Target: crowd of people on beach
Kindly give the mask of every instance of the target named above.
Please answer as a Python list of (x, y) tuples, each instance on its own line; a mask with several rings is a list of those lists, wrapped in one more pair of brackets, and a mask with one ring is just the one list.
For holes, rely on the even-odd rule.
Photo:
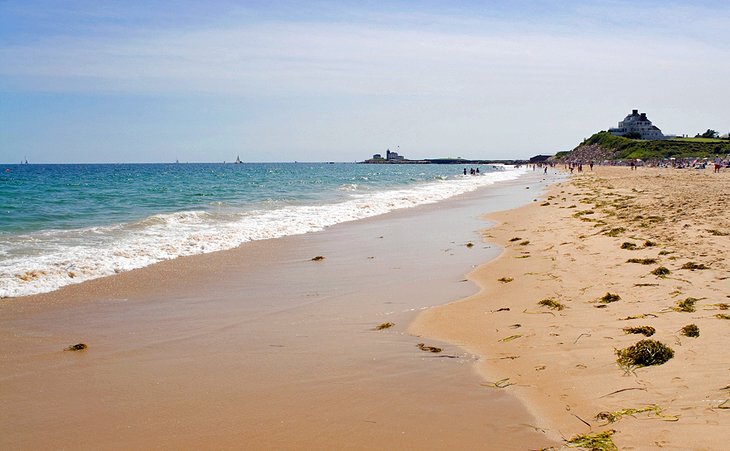
[[(583, 164), (580, 160), (576, 162), (566, 162), (565, 168), (571, 172), (572, 174), (576, 169), (578, 173), (583, 172)], [(594, 166), (594, 161), (589, 161), (588, 165), (591, 171), (592, 171)]]
[[(725, 158), (716, 157), (712, 162), (709, 158), (698, 158), (694, 157), (680, 158), (672, 158), (657, 160), (630, 159), (626, 160), (605, 160), (598, 163), (604, 166), (629, 166), (631, 170), (635, 170), (639, 167), (671, 168), (676, 169), (705, 169), (712, 164), (714, 173), (720, 173), (722, 168), (730, 168), (730, 154)], [(564, 162), (564, 167), (572, 173), (577, 170), (579, 173), (583, 171), (584, 162), (580, 160), (568, 160)], [(592, 172), (595, 162), (591, 160), (587, 163)]]
[(730, 154), (724, 156), (718, 155), (711, 157), (672, 157), (656, 159), (615, 159), (615, 151), (596, 144), (579, 146), (559, 161), (565, 164), (565, 170), (582, 172), (582, 166), (591, 162), (604, 166), (628, 166), (635, 170), (640, 167), (650, 167), (684, 169), (705, 169), (709, 166), (713, 167), (715, 173), (719, 173), (724, 168), (730, 168)]

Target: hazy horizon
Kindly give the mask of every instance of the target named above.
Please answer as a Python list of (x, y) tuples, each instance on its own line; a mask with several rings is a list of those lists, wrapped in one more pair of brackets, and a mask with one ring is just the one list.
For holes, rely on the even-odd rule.
[(169, 7), (138, 1), (119, 3), (103, 1), (7, 1), (0, 6), (0, 162), (16, 163), (27, 158), (31, 163), (231, 162), (238, 156), (246, 162), (358, 162), (391, 148), (408, 158), (518, 159), (570, 149), (593, 133), (614, 126), (635, 108), (645, 113), (665, 134), (694, 135), (710, 128), (726, 134), (730, 129), (730, 113), (723, 98), (730, 98), (726, 76), (730, 71), (730, 32), (726, 23), (730, 5), (719, 1), (614, 1), (588, 2), (543, 1), (367, 2), (215, 1), (203, 3), (181, 1)]

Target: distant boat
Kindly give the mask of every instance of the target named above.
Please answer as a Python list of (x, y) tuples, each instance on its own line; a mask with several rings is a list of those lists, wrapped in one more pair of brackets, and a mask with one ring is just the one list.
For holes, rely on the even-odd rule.
[(240, 164), (244, 163), (240, 160), (240, 156), (237, 156), (236, 161), (235, 160), (234, 164)]

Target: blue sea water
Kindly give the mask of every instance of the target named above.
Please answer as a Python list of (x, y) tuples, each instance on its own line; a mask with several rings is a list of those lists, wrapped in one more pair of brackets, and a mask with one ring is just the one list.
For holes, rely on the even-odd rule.
[(103, 165), (0, 165), (0, 298), (47, 292), (69, 284), (122, 272), (181, 256), (229, 249), (250, 241), (318, 231), (335, 224), (374, 216), (398, 209), (436, 202), (494, 183), (518, 177), (523, 171), (509, 167), (481, 165), (479, 176), (464, 176), (460, 165), (381, 165), (281, 163), (277, 164), (127, 164)]

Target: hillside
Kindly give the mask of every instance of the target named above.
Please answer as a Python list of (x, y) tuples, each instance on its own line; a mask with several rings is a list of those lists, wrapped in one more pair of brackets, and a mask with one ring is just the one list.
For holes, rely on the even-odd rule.
[(654, 140), (637, 140), (612, 135), (608, 132), (602, 131), (591, 136), (570, 152), (559, 157), (587, 161), (591, 160), (598, 161), (609, 159), (631, 159), (654, 160), (669, 158), (686, 158), (693, 157), (704, 158), (724, 157), (730, 153), (730, 140), (706, 140), (684, 139)]

